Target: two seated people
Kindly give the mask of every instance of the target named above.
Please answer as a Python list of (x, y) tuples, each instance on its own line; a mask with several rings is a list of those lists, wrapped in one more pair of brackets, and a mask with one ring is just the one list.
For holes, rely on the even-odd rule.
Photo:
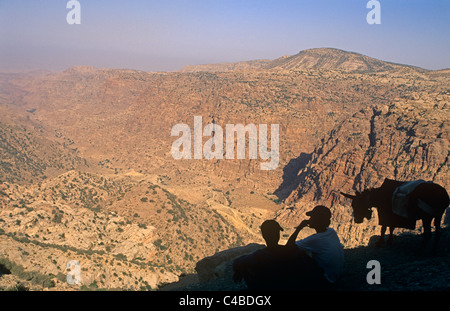
[[(234, 281), (239, 283), (243, 278), (249, 290), (304, 290), (331, 289), (342, 274), (344, 262), (343, 247), (334, 229), (330, 228), (331, 211), (325, 206), (319, 205), (305, 214), (311, 218), (302, 221), (290, 237), (286, 245), (279, 245), (280, 233), (284, 229), (274, 220), (265, 220), (261, 226), (261, 233), (266, 243), (266, 247), (251, 254), (237, 258), (233, 263)], [(308, 226), (315, 229), (316, 233), (301, 240), (296, 241), (299, 231)]]

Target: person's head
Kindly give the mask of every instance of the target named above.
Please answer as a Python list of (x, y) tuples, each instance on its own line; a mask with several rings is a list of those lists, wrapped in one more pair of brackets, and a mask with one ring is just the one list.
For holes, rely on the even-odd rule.
[(280, 231), (283, 231), (283, 229), (276, 220), (267, 220), (262, 223), (261, 227), (261, 232), (263, 237), (266, 242), (266, 245), (269, 246), (278, 245), (278, 244), (280, 237)]
[(306, 213), (307, 216), (310, 216), (309, 223), (310, 227), (320, 231), (324, 230), (330, 225), (331, 217), (331, 213), (330, 209), (322, 205), (319, 205), (314, 207), (314, 209)]

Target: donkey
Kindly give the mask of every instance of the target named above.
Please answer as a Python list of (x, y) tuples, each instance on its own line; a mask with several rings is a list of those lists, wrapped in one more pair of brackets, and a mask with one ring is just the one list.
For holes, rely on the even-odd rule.
[(444, 212), (449, 205), (449, 196), (445, 188), (432, 182), (419, 182), (415, 181), (415, 185), (405, 197), (404, 204), (406, 214), (399, 213), (396, 209), (395, 195), (401, 186), (405, 186), (407, 182), (403, 182), (389, 179), (386, 178), (381, 187), (368, 189), (361, 192), (356, 192), (356, 195), (352, 195), (341, 192), (345, 197), (352, 199), (353, 214), (355, 223), (362, 223), (364, 218), (371, 219), (372, 215), (372, 207), (376, 207), (378, 211), (378, 215), (379, 225), (382, 225), (380, 238), (375, 245), (381, 247), (384, 243), (386, 228), (389, 227), (390, 233), (389, 238), (387, 243), (392, 245), (393, 235), (395, 228), (415, 229), (416, 221), (420, 219), (423, 225), (423, 239), (422, 250), (431, 238), (431, 223), (434, 218), (435, 234), (435, 241), (433, 247), (434, 252), (440, 237), (440, 224)]

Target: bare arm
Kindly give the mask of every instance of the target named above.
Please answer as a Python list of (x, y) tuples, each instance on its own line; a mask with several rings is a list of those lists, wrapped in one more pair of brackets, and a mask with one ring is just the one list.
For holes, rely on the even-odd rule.
[(290, 246), (294, 245), (298, 235), (301, 230), (305, 227), (309, 225), (309, 220), (303, 220), (300, 224), (292, 234), (285, 245)]

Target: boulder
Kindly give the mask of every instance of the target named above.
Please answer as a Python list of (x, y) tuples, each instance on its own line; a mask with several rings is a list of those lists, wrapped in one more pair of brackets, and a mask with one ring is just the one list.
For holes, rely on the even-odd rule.
[(201, 282), (209, 281), (213, 279), (223, 277), (227, 275), (232, 276), (232, 265), (233, 261), (237, 258), (254, 252), (265, 247), (265, 245), (254, 243), (247, 245), (230, 249), (225, 250), (217, 253), (211, 256), (203, 258), (202, 260), (198, 261), (195, 268), (197, 272), (200, 283)]

